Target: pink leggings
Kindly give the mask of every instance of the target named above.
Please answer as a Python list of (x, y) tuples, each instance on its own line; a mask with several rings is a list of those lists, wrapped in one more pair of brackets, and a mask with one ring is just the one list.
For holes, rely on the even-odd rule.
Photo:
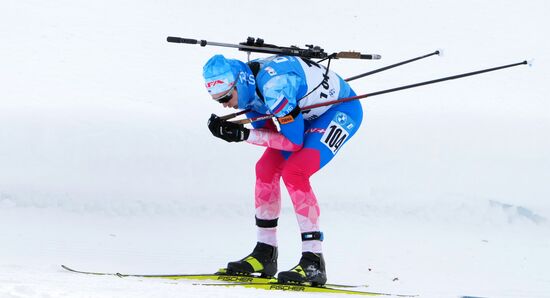
[[(320, 169), (320, 154), (318, 150), (304, 147), (301, 151), (293, 152), (286, 161), (280, 150), (267, 148), (263, 155), (256, 165), (256, 175), (255, 196), (256, 218), (264, 220), (271, 220), (279, 218), (281, 207), (281, 202), (280, 179), (281, 177), (288, 191), (292, 201), (301, 233), (319, 231), (319, 220), (320, 210), (315, 196), (310, 185), (309, 177)], [(276, 232), (274, 228), (270, 230), (260, 228), (258, 235), (258, 240), (272, 245), (276, 245)], [(307, 247), (303, 250), (316, 251), (320, 251), (320, 241), (307, 241)]]

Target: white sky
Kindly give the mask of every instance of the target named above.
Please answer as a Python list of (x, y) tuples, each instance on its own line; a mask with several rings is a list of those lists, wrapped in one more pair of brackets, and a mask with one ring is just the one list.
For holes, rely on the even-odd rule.
[[(329, 51), (350, 50), (382, 54), (381, 61), (334, 61), (331, 66), (345, 77), (444, 48), (445, 55), (361, 79), (351, 84), (359, 94), (425, 80), (535, 58), (534, 68), (520, 67), (470, 78), (380, 96), (364, 101), (365, 115), (364, 126), (335, 161), (313, 180), (326, 196), (365, 196), (356, 186), (372, 189), (387, 189), (436, 199), (456, 193), (544, 209), (550, 190), (550, 160), (548, 84), (549, 25), (546, 16), (550, 10), (546, 1), (426, 1), (418, 1), (348, 1), (337, 4), (327, 1), (282, 1), (262, 6), (254, 1), (165, 1), (161, 3), (122, 1), (59, 1), (44, 3), (40, 1), (3, 1), (0, 5), (1, 35), (0, 60), (0, 191), (25, 198), (35, 193), (56, 197), (61, 193), (71, 198), (94, 197), (156, 199), (160, 191), (167, 198), (176, 199), (182, 196), (252, 195), (253, 163), (261, 153), (261, 149), (243, 144), (226, 144), (211, 137), (204, 126), (210, 112), (227, 113), (208, 100), (201, 81), (201, 66), (215, 52), (244, 60), (246, 55), (231, 49), (170, 44), (164, 40), (169, 35), (231, 43), (243, 41), (247, 36), (263, 37), (267, 42), (284, 45), (314, 43)], [(243, 175), (237, 184), (218, 177), (231, 177), (235, 171)], [(336, 190), (326, 186), (335, 179), (341, 187)], [(212, 181), (217, 181), (219, 188), (208, 188)]]

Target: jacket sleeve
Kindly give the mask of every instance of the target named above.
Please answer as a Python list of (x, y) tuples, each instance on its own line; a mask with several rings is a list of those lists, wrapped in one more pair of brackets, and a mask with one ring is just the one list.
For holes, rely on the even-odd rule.
[(304, 121), (301, 112), (292, 122), (284, 124), (280, 124), (280, 132), (264, 128), (251, 130), (247, 142), (253, 144), (285, 151), (297, 151), (301, 149), (303, 145), (304, 125)]
[[(292, 114), (298, 106), (297, 101), (298, 88), (301, 80), (297, 75), (288, 74), (278, 75), (271, 78), (261, 87), (262, 93), (267, 107), (272, 114), (279, 119)], [(303, 145), (304, 129), (304, 121), (300, 111), (296, 116), (291, 116), (290, 121), (279, 121), (280, 125), (280, 131), (278, 132), (261, 129), (255, 129), (251, 131), (247, 142), (258, 145), (286, 151), (297, 151), (301, 149)]]

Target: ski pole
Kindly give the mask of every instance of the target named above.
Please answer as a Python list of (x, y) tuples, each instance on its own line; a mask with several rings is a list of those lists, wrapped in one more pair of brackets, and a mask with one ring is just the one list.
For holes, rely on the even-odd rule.
[(415, 58), (400, 62), (384, 67), (374, 70), (361, 74), (345, 79), (346, 82), (352, 81), (367, 76), (380, 72), (399, 66), (413, 62), (419, 60), (435, 55), (440, 55), (440, 51), (438, 49), (437, 51), (421, 56)]
[[(312, 109), (320, 107), (334, 104), (338, 104), (350, 101), (374, 96), (398, 91), (417, 87), (436, 83), (450, 80), (457, 79), (480, 74), (517, 66), (522, 65), (526, 65), (529, 63), (527, 61), (524, 61), (516, 63), (490, 68), (456, 75), (408, 85), (392, 88), (375, 92), (339, 99), (316, 104), (310, 105), (302, 108), (302, 111), (312, 110)], [(270, 114), (262, 116), (248, 119), (243, 119), (236, 121), (232, 122), (240, 124), (245, 124), (268, 119), (274, 117), (274, 115)]]
[[(437, 51), (421, 56), (400, 62), (387, 66), (377, 69), (361, 74), (346, 79), (344, 80), (348, 82), (374, 74), (400, 66), (406, 64), (426, 58), (435, 55), (440, 55), (440, 51), (438, 49)], [(228, 120), (247, 113), (251, 111), (248, 109), (220, 117), (223, 120)]]
[(220, 117), (221, 120), (226, 120), (231, 119), (238, 116), (245, 114), (251, 111), (250, 109), (247, 109), (234, 113), (226, 115)]

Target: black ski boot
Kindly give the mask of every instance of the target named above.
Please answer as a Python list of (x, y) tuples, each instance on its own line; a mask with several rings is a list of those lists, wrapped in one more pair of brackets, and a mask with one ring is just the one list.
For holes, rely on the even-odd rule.
[(321, 286), (325, 284), (327, 280), (324, 258), (322, 254), (317, 254), (310, 252), (303, 252), (299, 264), (288, 271), (283, 271), (278, 274), (278, 282), (283, 283), (297, 283), (301, 284), (308, 283), (314, 286)]
[(252, 253), (246, 257), (238, 261), (228, 263), (227, 270), (227, 274), (242, 274), (249, 275), (253, 273), (262, 273), (260, 276), (270, 278), (276, 275), (277, 269), (277, 262), (278, 252), (277, 247), (275, 247), (264, 243), (258, 242)]

